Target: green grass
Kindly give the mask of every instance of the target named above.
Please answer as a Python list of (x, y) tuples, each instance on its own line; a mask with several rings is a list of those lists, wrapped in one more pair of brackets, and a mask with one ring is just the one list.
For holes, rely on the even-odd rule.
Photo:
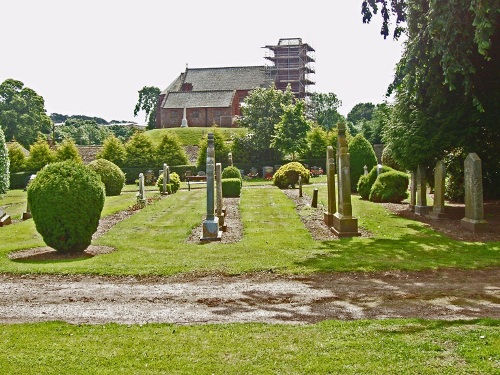
[[(179, 139), (182, 146), (195, 145), (199, 145), (200, 141), (210, 132), (213, 131), (213, 128), (198, 128), (191, 127), (187, 128), (179, 128), (157, 129), (151, 130), (144, 133), (152, 139), (155, 144), (159, 144), (164, 133), (167, 132), (172, 132), (176, 134)], [(225, 135), (226, 139), (230, 140), (232, 135), (239, 134), (247, 134), (247, 128), (217, 128), (217, 131), (221, 132)]]
[[(181, 273), (214, 273), (221, 272), (231, 274), (266, 271), (293, 274), (319, 272), (433, 269), (447, 267), (470, 269), (500, 266), (500, 242), (476, 243), (454, 241), (434, 231), (423, 224), (395, 216), (379, 205), (353, 197), (353, 211), (359, 220), (359, 225), (372, 233), (372, 238), (352, 238), (330, 241), (314, 241), (296, 213), (294, 205), (280, 190), (272, 186), (250, 187), (243, 186), (240, 208), (244, 229), (244, 237), (240, 242), (233, 244), (210, 243), (206, 244), (187, 244), (186, 239), (194, 228), (204, 220), (206, 203), (205, 189), (184, 190), (155, 202), (126, 220), (122, 221), (93, 243), (115, 247), (116, 252), (86, 259), (66, 261), (11, 261), (7, 256), (9, 252), (36, 246), (44, 246), (34, 227), (32, 220), (1, 228), (2, 240), (0, 247), (0, 272), (25, 273), (74, 273), (124, 275), (142, 274), (146, 275), (171, 275)], [(108, 214), (135, 202), (135, 191), (131, 185), (120, 197), (106, 200), (105, 211)], [(326, 186), (319, 185), (320, 201), (326, 201)], [(310, 193), (314, 186), (305, 186), (305, 192)]]
[(58, 322), (16, 325), (0, 325), (0, 363), (3, 374), (260, 374), (493, 374), (500, 374), (500, 320), (457, 321), (451, 322), (416, 320), (383, 320), (379, 321), (352, 321), (348, 322), (330, 321), (305, 326), (248, 324), (181, 326), (165, 324), (153, 324), (128, 326), (115, 324), (97, 325), (71, 325)]

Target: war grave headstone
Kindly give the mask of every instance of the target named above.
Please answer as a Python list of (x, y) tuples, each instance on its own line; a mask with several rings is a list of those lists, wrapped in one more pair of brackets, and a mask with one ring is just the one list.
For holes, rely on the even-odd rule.
[(427, 204), (427, 186), (425, 168), (421, 165), (417, 166), (416, 181), (416, 204), (414, 208), (414, 213), (417, 215), (424, 216), (428, 214), (431, 208)]
[(465, 216), (461, 221), (461, 226), (466, 229), (474, 233), (485, 233), (489, 231), (488, 223), (484, 219), (483, 193), (482, 178), (482, 171), (481, 160), (476, 153), (470, 153), (467, 157), (464, 163), (465, 207)]
[(432, 211), (429, 216), (432, 218), (441, 219), (445, 217), (445, 195), (444, 197), (445, 188), (446, 166), (443, 160), (439, 160), (436, 164), (434, 172), (434, 201)]
[(203, 232), (200, 241), (220, 241), (222, 236), (222, 231), (219, 230), (219, 218), (215, 214), (214, 180), (215, 166), (214, 133), (208, 133), (208, 141), (206, 161), (206, 174), (207, 196), (207, 209), (206, 218), (203, 222)]

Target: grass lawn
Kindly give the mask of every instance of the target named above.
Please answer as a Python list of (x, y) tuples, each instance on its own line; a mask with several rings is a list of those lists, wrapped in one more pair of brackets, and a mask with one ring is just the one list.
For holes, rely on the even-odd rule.
[[(200, 141), (205, 138), (208, 133), (213, 131), (213, 128), (194, 128), (190, 127), (188, 128), (179, 128), (157, 129), (150, 130), (145, 132), (146, 135), (150, 137), (155, 144), (159, 144), (165, 132), (172, 132), (176, 134), (182, 146), (195, 145), (199, 145)], [(225, 135), (226, 139), (230, 140), (233, 134), (247, 134), (247, 128), (217, 128), (217, 131), (221, 132)]]
[(73, 325), (57, 322), (16, 325), (0, 325), (0, 371), (5, 374), (245, 374), (494, 374), (500, 373), (500, 321), (486, 320), (448, 322), (417, 320), (383, 320), (379, 321), (329, 321), (307, 326), (247, 324), (181, 326), (165, 324), (131, 325)]

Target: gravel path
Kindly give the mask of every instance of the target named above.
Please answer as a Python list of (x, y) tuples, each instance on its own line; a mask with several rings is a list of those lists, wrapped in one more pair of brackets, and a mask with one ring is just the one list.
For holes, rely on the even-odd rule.
[(137, 324), (156, 322), (184, 324), (255, 322), (298, 324), (311, 323), (327, 319), (351, 320), (356, 319), (414, 318), (454, 320), (487, 317), (500, 319), (500, 269), (470, 271), (449, 269), (445, 270), (413, 272), (338, 273), (315, 275), (305, 277), (287, 277), (270, 274), (260, 274), (248, 276), (219, 276), (172, 278), (145, 278), (73, 276), (0, 275), (0, 323), (36, 322), (58, 320), (74, 323), (100, 324), (110, 322)]

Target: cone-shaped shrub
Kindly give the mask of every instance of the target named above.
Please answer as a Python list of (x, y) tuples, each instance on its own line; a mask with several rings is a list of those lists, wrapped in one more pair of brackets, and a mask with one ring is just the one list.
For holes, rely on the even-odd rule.
[(186, 153), (182, 147), (178, 138), (174, 133), (170, 132), (166, 132), (163, 136), (159, 145), (156, 151), (157, 153), (157, 165), (162, 165), (165, 163), (170, 166), (184, 165), (188, 164), (188, 159)]
[[(371, 189), (377, 178), (377, 168), (376, 166), (371, 169), (368, 175), (364, 175), (359, 178), (357, 189), (358, 189), (358, 192), (362, 199), (368, 200), (370, 193)], [(381, 173), (385, 173), (388, 172), (395, 170), (387, 166), (383, 166)]]
[(17, 141), (8, 146), (8, 151), (10, 162), (10, 173), (16, 173), (24, 170), (26, 166), (26, 156), (23, 150), (23, 148)]
[(65, 139), (60, 145), (59, 144), (55, 153), (55, 161), (59, 161), (72, 160), (79, 162), (83, 162), (75, 143), (72, 139)]
[(95, 157), (109, 160), (121, 168), (124, 164), (125, 159), (126, 155), (125, 147), (121, 141), (113, 135), (105, 139), (103, 146), (100, 152)]
[(273, 177), (273, 181), (274, 185), (282, 189), (290, 187), (294, 188), (298, 183), (298, 178), (301, 174), (303, 184), (309, 184), (310, 173), (301, 163), (297, 162), (290, 162), (280, 167), (276, 172)]
[(89, 168), (81, 163), (70, 161), (51, 163), (41, 170), (30, 184), (28, 188), (28, 201), (37, 230), (42, 236), (47, 245), (63, 253), (84, 251), (90, 244), (93, 234), (97, 229), (105, 198), (104, 186), (97, 174)]
[(105, 186), (106, 196), (116, 196), (120, 194), (125, 182), (125, 175), (121, 169), (115, 164), (108, 160), (104, 159), (97, 159), (88, 164), (88, 166), (97, 173), (100, 177)]
[(377, 159), (373, 148), (369, 142), (364, 138), (362, 134), (357, 134), (349, 143), (348, 147), (350, 155), (351, 189), (353, 192), (357, 191), (357, 187), (359, 179), (363, 174), (365, 164), (370, 171), (377, 163)]
[(399, 203), (408, 197), (408, 187), (409, 179), (407, 174), (399, 171), (392, 171), (390, 172), (382, 173), (377, 178), (370, 191), (369, 200), (375, 202), (384, 202)]

